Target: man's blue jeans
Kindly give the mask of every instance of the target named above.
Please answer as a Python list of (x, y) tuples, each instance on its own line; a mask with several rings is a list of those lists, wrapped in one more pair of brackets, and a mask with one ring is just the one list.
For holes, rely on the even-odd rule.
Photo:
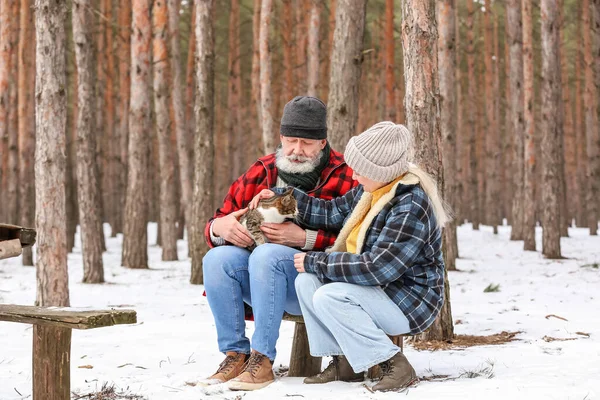
[[(297, 297), (294, 282), (298, 274), (294, 267), (293, 258), (299, 250), (281, 245), (268, 243), (257, 247), (252, 253), (245, 249), (234, 246), (221, 246), (211, 249), (203, 259), (204, 284), (207, 298), (216, 323), (219, 350), (224, 353), (230, 351), (248, 354), (251, 348), (267, 356), (270, 360), (274, 360), (276, 355), (276, 344), (284, 311), (294, 315), (300, 315), (301, 311)], [(252, 347), (245, 333), (244, 302), (252, 305), (255, 324), (255, 329), (252, 339)]]
[(389, 359), (399, 352), (400, 348), (393, 343), (387, 335), (399, 335), (410, 331), (409, 323), (406, 317), (396, 304), (391, 300), (380, 286), (364, 286), (342, 282), (322, 284), (313, 273), (302, 273), (297, 278), (295, 283), (307, 331), (311, 356), (322, 356), (345, 355), (356, 374)]

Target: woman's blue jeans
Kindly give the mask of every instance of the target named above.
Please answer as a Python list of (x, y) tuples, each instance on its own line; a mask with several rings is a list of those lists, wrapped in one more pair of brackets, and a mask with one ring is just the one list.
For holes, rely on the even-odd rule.
[[(207, 298), (216, 323), (219, 350), (224, 353), (230, 351), (248, 354), (251, 348), (267, 356), (270, 360), (274, 360), (276, 355), (276, 344), (284, 311), (294, 315), (300, 315), (301, 311), (297, 297), (294, 282), (298, 274), (294, 267), (293, 258), (299, 250), (281, 245), (268, 243), (257, 247), (252, 253), (245, 249), (233, 246), (221, 246), (211, 249), (203, 259), (204, 284)], [(254, 316), (255, 328), (251, 344), (245, 333), (245, 321), (244, 302), (252, 306)]]
[(400, 349), (387, 337), (406, 333), (410, 331), (408, 319), (380, 286), (364, 286), (340, 282), (322, 284), (313, 273), (300, 273), (296, 279), (295, 284), (307, 330), (311, 356), (322, 356), (345, 355), (356, 374), (393, 357)]

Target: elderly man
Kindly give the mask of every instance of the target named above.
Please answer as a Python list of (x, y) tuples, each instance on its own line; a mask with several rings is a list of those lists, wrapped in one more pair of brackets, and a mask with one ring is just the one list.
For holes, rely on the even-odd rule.
[[(352, 175), (341, 154), (331, 149), (327, 141), (326, 105), (316, 97), (298, 96), (285, 105), (280, 128), (281, 144), (275, 153), (259, 158), (230, 188), (223, 205), (207, 223), (205, 231), (206, 240), (212, 248), (203, 259), (204, 282), (207, 298), (216, 323), (219, 349), (226, 356), (216, 372), (206, 380), (205, 384), (227, 383), (231, 390), (255, 390), (266, 386), (274, 381), (272, 365), (276, 355), (276, 344), (284, 311), (296, 315), (301, 314), (294, 283), (298, 273), (294, 267), (294, 254), (311, 250), (321, 251), (333, 244), (336, 236), (330, 232), (309, 230), (290, 222), (279, 224), (263, 224), (262, 229), (269, 242), (256, 248), (252, 253), (245, 248), (253, 243), (253, 239), (239, 221), (249, 203), (261, 190), (276, 187), (294, 186), (315, 197), (329, 200), (342, 195), (355, 186)], [(251, 342), (245, 335), (245, 303), (252, 306), (255, 328)]]

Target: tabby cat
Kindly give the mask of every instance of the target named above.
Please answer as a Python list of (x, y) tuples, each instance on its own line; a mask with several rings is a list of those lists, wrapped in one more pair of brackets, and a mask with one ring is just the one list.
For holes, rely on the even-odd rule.
[(251, 251), (259, 245), (269, 242), (260, 228), (262, 223), (281, 223), (288, 219), (292, 219), (296, 217), (298, 211), (296, 200), (293, 195), (293, 188), (290, 188), (280, 195), (276, 195), (267, 199), (261, 199), (256, 208), (248, 211), (241, 217), (240, 222), (249, 232), (256, 243), (247, 248)]

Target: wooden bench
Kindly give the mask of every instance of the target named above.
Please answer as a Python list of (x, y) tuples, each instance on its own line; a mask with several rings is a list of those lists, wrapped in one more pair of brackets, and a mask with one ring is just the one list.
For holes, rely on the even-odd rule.
[(23, 248), (33, 246), (36, 239), (36, 230), (29, 228), (24, 228), (20, 226), (5, 224), (0, 224), (0, 260), (11, 257), (15, 257), (21, 254)]
[[(316, 375), (321, 371), (322, 357), (314, 357), (310, 355), (309, 345), (307, 333), (304, 321), (302, 316), (295, 316), (284, 312), (283, 320), (295, 322), (295, 328), (292, 346), (288, 376), (293, 377), (303, 377)], [(403, 334), (396, 336), (391, 336), (390, 338), (403, 352)], [(372, 379), (376, 378), (380, 373), (378, 365), (369, 369), (367, 376)]]
[(136, 312), (132, 310), (81, 310), (70, 308), (28, 306), (0, 304), (0, 321), (15, 322), (33, 324), (33, 400), (70, 400), (70, 365), (71, 329), (91, 329), (116, 325), (137, 323)]

